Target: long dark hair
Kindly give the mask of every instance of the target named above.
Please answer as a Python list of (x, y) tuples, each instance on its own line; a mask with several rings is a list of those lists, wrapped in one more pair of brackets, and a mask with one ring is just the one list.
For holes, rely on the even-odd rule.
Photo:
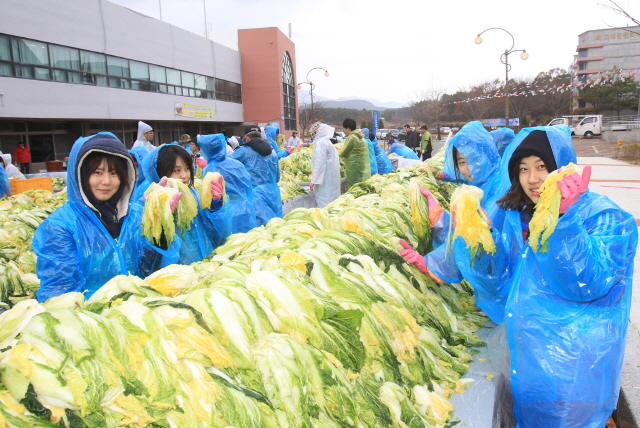
[(130, 185), (129, 176), (129, 171), (127, 163), (128, 161), (121, 156), (109, 154), (98, 151), (92, 151), (87, 155), (83, 161), (84, 177), (88, 178), (92, 174), (99, 168), (104, 159), (106, 162), (110, 173), (112, 170), (117, 174), (120, 181), (121, 190), (128, 190)]
[(533, 214), (535, 204), (533, 202), (527, 195), (522, 187), (519, 179), (520, 159), (517, 159), (516, 162), (513, 162), (511, 171), (509, 171), (509, 175), (511, 178), (511, 186), (502, 198), (497, 201), (497, 203), (503, 210), (514, 210), (520, 212), (526, 212), (530, 214)]
[(457, 182), (461, 181), (463, 177), (463, 176), (459, 169), (458, 164), (458, 153), (459, 153), (456, 147), (452, 145), (452, 150), (453, 164), (456, 181)]
[(175, 167), (177, 158), (181, 158), (188, 169), (190, 173), (189, 184), (190, 188), (194, 186), (193, 164), (191, 155), (182, 147), (178, 145), (172, 144), (173, 145), (168, 145), (160, 149), (158, 156), (156, 170), (160, 177), (171, 177), (172, 174)]

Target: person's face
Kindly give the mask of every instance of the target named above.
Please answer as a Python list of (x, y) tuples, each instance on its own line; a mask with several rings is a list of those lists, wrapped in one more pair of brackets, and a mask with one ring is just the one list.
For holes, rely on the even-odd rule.
[(347, 136), (349, 136), (352, 131), (350, 130), (352, 129), (347, 128), (346, 127), (344, 131)]
[(143, 134), (147, 141), (151, 142), (153, 140), (154, 136), (154, 131), (148, 131)]
[(176, 160), (172, 175), (169, 177), (180, 180), (185, 184), (188, 184), (189, 180), (191, 176), (191, 172), (181, 157), (177, 157)]
[(294, 133), (292, 134), (295, 139), (297, 137), (297, 133)]
[(525, 193), (535, 205), (539, 201), (540, 195), (539, 190), (549, 173), (543, 161), (538, 156), (531, 156), (521, 159), (519, 166), (519, 179), (521, 186)]
[(115, 170), (109, 171), (108, 164), (105, 158), (94, 172), (89, 177), (89, 188), (96, 199), (100, 201), (107, 201), (117, 192), (120, 186), (120, 179)]
[(190, 148), (192, 152), (192, 153), (196, 154), (199, 153), (200, 149), (195, 145), (196, 144), (190, 143)]
[(405, 131), (408, 133), (411, 129), (410, 127), (405, 127)]
[(472, 177), (469, 168), (469, 166), (466, 160), (466, 156), (458, 151), (457, 157), (457, 161), (458, 169), (465, 179), (471, 183), (472, 183)]

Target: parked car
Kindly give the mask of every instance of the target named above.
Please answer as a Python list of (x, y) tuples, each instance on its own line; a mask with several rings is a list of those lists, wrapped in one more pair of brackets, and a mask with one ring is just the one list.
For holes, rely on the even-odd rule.
[(459, 127), (452, 127), (451, 129), (452, 133), (453, 131), (454, 133), (459, 131)]
[(403, 131), (398, 131), (398, 135), (397, 133), (396, 138), (398, 141), (406, 141), (407, 134), (405, 130), (401, 130)]
[(452, 131), (450, 127), (442, 127), (441, 129), (441, 133), (447, 134)]
[(555, 118), (549, 122), (547, 126), (559, 126), (564, 125), (569, 126), (572, 135), (574, 135), (576, 126), (577, 126), (574, 121), (573, 125), (568, 118), (563, 117), (561, 118)]
[(385, 139), (390, 139), (388, 138), (393, 135), (394, 139), (398, 139), (400, 131), (399, 131), (395, 129), (389, 129), (388, 131)]
[(340, 136), (341, 138), (345, 139), (346, 137), (346, 133), (341, 131), (337, 131), (336, 134)]
[(575, 135), (580, 137), (583, 136), (588, 139), (592, 138), (595, 135), (600, 135), (602, 132), (602, 115), (594, 115), (585, 117), (576, 127), (574, 131)]
[(380, 129), (377, 131), (376, 138), (379, 140), (386, 139), (387, 134), (389, 131), (389, 129)]

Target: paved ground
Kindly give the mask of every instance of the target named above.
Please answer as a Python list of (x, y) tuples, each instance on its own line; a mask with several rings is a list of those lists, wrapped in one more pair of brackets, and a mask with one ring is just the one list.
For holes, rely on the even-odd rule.
[[(589, 187), (591, 191), (606, 195), (626, 211), (633, 215), (636, 220), (636, 224), (640, 225), (640, 166), (630, 164), (626, 162), (605, 157), (584, 157), (578, 154), (578, 163), (582, 165), (592, 164), (592, 175)], [(635, 272), (633, 280), (632, 303), (630, 321), (639, 333), (640, 331), (640, 249), (638, 249), (634, 264)]]

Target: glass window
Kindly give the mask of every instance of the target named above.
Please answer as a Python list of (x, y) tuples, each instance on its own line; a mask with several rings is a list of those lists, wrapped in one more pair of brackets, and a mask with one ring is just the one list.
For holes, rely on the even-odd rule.
[(107, 57), (108, 74), (112, 76), (123, 77), (130, 77), (129, 66), (129, 60), (110, 56)]
[(10, 41), (9, 36), (4, 35), (0, 35), (0, 60), (12, 61), (11, 60), (11, 56)]
[(132, 79), (131, 84), (132, 89), (137, 90), (145, 91), (149, 91), (151, 90), (149, 81), (139, 81), (133, 80)]
[(53, 70), (53, 81), (63, 82), (76, 83), (81, 83), (82, 79), (81, 80), (81, 75), (79, 72), (75, 72), (62, 70)]
[(100, 54), (86, 51), (80, 51), (81, 61), (81, 68), (83, 72), (93, 73), (106, 74), (106, 59), (105, 55)]
[(53, 45), (49, 45), (49, 47), (51, 58), (51, 66), (57, 68), (61, 68), (75, 70), (80, 70), (80, 57), (79, 50), (66, 47)]
[(173, 85), (177, 86), (181, 86), (182, 85), (181, 78), (181, 73), (179, 70), (171, 69), (167, 68), (169, 69), (166, 69), (167, 79), (167, 83)]
[(148, 64), (135, 61), (129, 61), (130, 70), (131, 74), (131, 78), (142, 80), (149, 80), (149, 66)]
[(11, 64), (5, 63), (0, 63), (0, 76), (13, 76), (13, 70)]
[(47, 68), (34, 67), (35, 78), (39, 80), (51, 80), (50, 72), (51, 71)]
[(155, 65), (149, 65), (149, 68), (150, 80), (154, 82), (163, 83), (167, 83), (166, 76), (166, 68)]
[(31, 66), (26, 66), (16, 65), (15, 69), (16, 71), (16, 77), (31, 78), (33, 78), (33, 70)]
[(284, 108), (285, 130), (296, 130), (296, 109), (295, 100), (294, 77), (291, 60), (288, 52), (285, 52), (282, 63), (283, 100), (284, 104)]
[(194, 88), (194, 74), (192, 73), (182, 71), (181, 73), (182, 77), (182, 86), (190, 88)]
[(131, 84), (129, 80), (129, 79), (114, 77), (109, 77), (108, 81), (109, 85), (109, 87), (118, 88), (129, 89), (131, 88)]
[(49, 58), (47, 44), (26, 39), (12, 38), (13, 56), (14, 61), (24, 63), (39, 65), (49, 66)]
[(204, 90), (208, 88), (207, 87), (206, 76), (199, 75), (195, 75), (195, 82), (194, 80), (195, 85), (194, 85), (196, 89), (200, 89)]

